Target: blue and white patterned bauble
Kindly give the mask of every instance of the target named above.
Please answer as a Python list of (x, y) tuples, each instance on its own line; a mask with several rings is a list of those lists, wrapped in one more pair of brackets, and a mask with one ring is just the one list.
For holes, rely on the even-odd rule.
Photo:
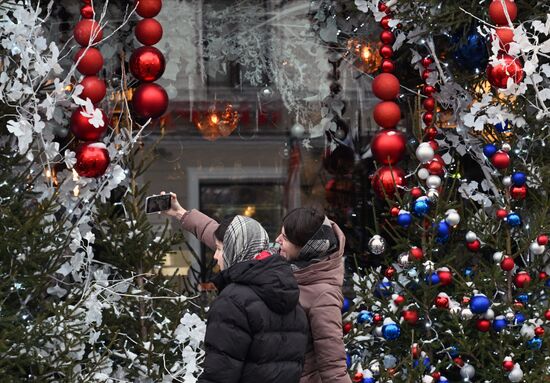
[(477, 294), (471, 298), (470, 303), (470, 310), (474, 313), (478, 314), (482, 314), (486, 312), (489, 308), (491, 306), (491, 302), (485, 295), (481, 294)]

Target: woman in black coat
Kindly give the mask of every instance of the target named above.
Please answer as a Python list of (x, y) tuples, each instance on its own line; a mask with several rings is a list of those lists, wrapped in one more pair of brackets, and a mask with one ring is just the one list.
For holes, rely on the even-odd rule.
[(214, 256), (222, 271), (213, 281), (220, 293), (209, 309), (205, 342), (206, 353), (203, 372), (197, 383), (298, 383), (301, 376), (308, 335), (308, 323), (305, 313), (299, 304), (299, 289), (289, 264), (281, 257), (267, 252), (269, 243), (267, 233), (257, 221), (244, 216), (236, 216), (219, 224), (197, 210), (187, 211), (181, 208), (173, 195), (172, 210), (168, 214), (180, 218), (183, 228), (193, 233), (208, 246), (217, 249)]

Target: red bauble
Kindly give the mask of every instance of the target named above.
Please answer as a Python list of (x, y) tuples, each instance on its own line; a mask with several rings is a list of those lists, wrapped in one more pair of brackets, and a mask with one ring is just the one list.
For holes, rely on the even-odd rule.
[(139, 86), (133, 95), (132, 102), (134, 110), (137, 116), (143, 118), (157, 118), (163, 115), (167, 109), (169, 100), (166, 92), (163, 87), (153, 83), (147, 83)]
[(502, 27), (500, 28), (496, 28), (495, 32), (500, 44), (501, 49), (507, 50), (509, 46), (510, 43), (513, 42), (514, 38), (514, 30), (508, 27)]
[(445, 286), (450, 285), (453, 281), (453, 276), (451, 271), (447, 270), (441, 270), (437, 272), (437, 273), (440, 280), (440, 284), (443, 286)]
[(100, 51), (95, 48), (91, 47), (87, 49), (82, 47), (75, 56), (74, 61), (78, 63), (77, 67), (78, 71), (84, 75), (95, 75), (100, 71), (103, 66), (104, 62), (103, 57)]
[(423, 94), (427, 96), (427, 97), (431, 97), (431, 96), (436, 90), (434, 86), (428, 85), (424, 85), (423, 90)]
[[(438, 133), (438, 130), (434, 127), (430, 127), (426, 129), (425, 130), (425, 135), (426, 139), (430, 140), (434, 140)], [(442, 163), (444, 162), (442, 161), (441, 161)]]
[(423, 108), (427, 111), (433, 111), (435, 107), (435, 100), (433, 97), (429, 97), (423, 100)]
[(77, 108), (72, 114), (70, 122), (70, 129), (76, 138), (83, 141), (98, 141), (103, 135), (106, 131), (108, 126), (108, 119), (105, 113), (101, 110), (104, 125), (97, 128), (93, 126), (90, 122), (90, 117), (83, 116), (81, 112), (85, 109)]
[(531, 278), (529, 274), (527, 272), (523, 271), (518, 273), (517, 273), (514, 278), (514, 283), (518, 288), (522, 288), (527, 286), (531, 282)]
[(534, 331), (536, 336), (541, 337), (544, 335), (545, 331), (543, 327), (537, 326), (539, 327), (536, 327)]
[(147, 18), (155, 17), (160, 11), (162, 7), (162, 0), (136, 0), (135, 3), (137, 4), (136, 11), (137, 14), (142, 17)]
[(468, 249), (473, 252), (476, 252), (480, 250), (481, 244), (479, 240), (477, 239), (472, 242), (470, 242), (466, 244)]
[(427, 80), (428, 79), (431, 72), (431, 71), (426, 69), (426, 70), (423, 71), (421, 76), (423, 80)]
[(434, 61), (431, 57), (424, 57), (421, 61), (421, 63), (424, 68), (428, 68)]
[(80, 9), (80, 13), (83, 18), (88, 19), (92, 19), (94, 15), (94, 11), (92, 6), (88, 4), (86, 4)]
[(384, 199), (386, 195), (389, 199), (393, 197), (398, 188), (406, 185), (405, 172), (401, 169), (394, 166), (391, 168), (388, 166), (383, 166), (376, 171), (371, 181), (371, 184), (374, 190), (378, 197)]
[(546, 235), (545, 235), (542, 234), (537, 237), (537, 243), (542, 246), (543, 246), (547, 245), (549, 241), (549, 237)]
[(353, 326), (351, 322), (345, 322), (343, 326), (343, 333), (346, 334), (347, 334), (352, 330)]
[(498, 209), (496, 213), (496, 217), (499, 219), (503, 219), (506, 218), (508, 213), (507, 212), (505, 209)]
[(388, 59), (393, 55), (393, 49), (391, 45), (383, 45), (380, 49), (380, 54), (383, 58)]
[(432, 175), (443, 175), (445, 171), (445, 166), (444, 162), (442, 158), (439, 154), (436, 154), (433, 160), (428, 163), (425, 167), (429, 172)]
[(518, 200), (522, 200), (526, 198), (527, 190), (527, 186), (525, 185), (521, 185), (523, 186), (512, 186), (510, 190), (510, 194), (513, 199)]
[(392, 101), (383, 101), (376, 105), (373, 111), (373, 117), (376, 123), (383, 128), (390, 129), (395, 128), (399, 122), (401, 118), (401, 112), (398, 104)]
[(504, 60), (504, 64), (497, 64), (496, 66), (488, 65), (487, 70), (487, 77), (490, 84), (498, 88), (507, 88), (508, 79), (512, 79), (517, 85), (523, 78), (524, 73), (523, 70), (522, 65), (519, 59), (503, 53), (498, 55), (498, 59)]
[(490, 159), (491, 163), (498, 169), (506, 169), (510, 164), (510, 158), (508, 154), (508, 153), (498, 150)]
[(83, 177), (96, 178), (104, 174), (109, 164), (110, 160), (108, 151), (106, 147), (103, 143), (86, 143), (79, 147), (76, 152), (76, 161), (75, 169), (79, 175)]
[(392, 32), (388, 30), (383, 30), (380, 35), (380, 39), (383, 44), (390, 45), (394, 43), (395, 41), (395, 36)]
[(383, 320), (383, 318), (381, 314), (375, 314), (373, 318), (373, 322), (376, 324), (378, 324), (382, 322)]
[(138, 41), (144, 45), (149, 46), (153, 45), (159, 42), (163, 35), (163, 29), (161, 24), (157, 20), (150, 18), (146, 18), (138, 22), (135, 28), (135, 35)]
[(436, 371), (431, 374), (431, 377), (436, 381), (438, 381), (441, 377), (441, 373)]
[(503, 270), (506, 271), (511, 271), (515, 266), (515, 262), (513, 258), (509, 256), (505, 256), (501, 261), (500, 265)]
[(371, 150), (376, 160), (380, 163), (387, 165), (393, 165), (400, 161), (406, 150), (406, 138), (401, 132), (391, 129), (387, 129), (377, 133), (371, 143)]
[(548, 274), (546, 272), (542, 271), (540, 272), (539, 273), (539, 279), (542, 280), (546, 280), (547, 277), (548, 279)]
[(389, 16), (385, 16), (381, 19), (380, 24), (380, 26), (384, 29), (390, 29), (389, 23), (391, 19), (391, 17)]
[(503, 368), (507, 371), (511, 371), (513, 368), (515, 364), (512, 360), (505, 360), (503, 363)]
[(413, 187), (410, 192), (412, 197), (415, 199), (416, 199), (422, 196), (422, 190), (418, 187)]
[(429, 126), (432, 124), (434, 117), (433, 113), (431, 112), (428, 112), (424, 113), (422, 118), (424, 123), (428, 126)]
[(399, 215), (400, 209), (399, 207), (393, 207), (390, 209), (390, 213), (393, 217), (397, 217)]
[(550, 309), (548, 309), (546, 310), (544, 315), (546, 320), (550, 321)]
[(455, 357), (453, 360), (453, 362), (457, 365), (461, 367), (464, 365), (464, 361), (459, 357)]
[(413, 358), (418, 359), (421, 355), (422, 350), (418, 344), (419, 343), (413, 343), (411, 347), (411, 356), (412, 354)]
[(387, 5), (385, 3), (381, 2), (378, 5), (378, 10), (381, 12), (386, 12), (388, 9)]
[(106, 95), (106, 86), (105, 81), (96, 76), (86, 76), (80, 83), (84, 88), (82, 92), (79, 96), (81, 99), (86, 100), (87, 97), (95, 104), (99, 103)]
[(450, 307), (449, 306), (449, 298), (445, 296), (438, 295), (435, 299), (435, 304), (437, 307), (442, 309)]
[(434, 140), (431, 140), (428, 142), (430, 146), (431, 146), (434, 151), (434, 152), (438, 150), (439, 148), (439, 147), (438, 143)]
[(396, 76), (392, 74), (388, 73), (382, 73), (375, 77), (372, 83), (372, 90), (375, 96), (385, 101), (394, 100), (398, 96), (400, 89), (400, 83)]
[(485, 319), (478, 319), (476, 323), (476, 326), (478, 330), (482, 332), (486, 332), (490, 330), (491, 324), (491, 323), (489, 320)]
[(156, 80), (161, 77), (165, 69), (165, 60), (163, 54), (155, 47), (144, 46), (137, 49), (131, 54), (129, 66), (131, 73), (138, 79), (145, 82), (151, 82)]
[(393, 61), (389, 59), (383, 59), (382, 61), (381, 68), (382, 72), (386, 73), (390, 73), (395, 71), (395, 65)]
[[(498, 25), (508, 25), (508, 20), (506, 17), (506, 12), (500, 0), (494, 0), (489, 7), (489, 16), (494, 23)], [(504, 0), (507, 12), (511, 22), (513, 22), (517, 16), (517, 8), (516, 4), (512, 1), (508, 0)]]
[(416, 325), (418, 321), (419, 317), (417, 312), (414, 310), (407, 310), (403, 311), (402, 315), (405, 321), (411, 325)]
[(74, 37), (78, 44), (84, 47), (88, 46), (90, 44), (94, 44), (98, 42), (102, 39), (103, 35), (102, 30), (100, 26), (95, 20), (88, 19), (84, 19), (79, 21), (75, 27), (73, 33)]
[(421, 248), (416, 247), (412, 247), (409, 251), (409, 257), (417, 261), (421, 261), (423, 258), (423, 252)]
[(355, 373), (353, 378), (353, 382), (357, 382), (361, 383), (362, 382), (364, 377), (362, 372), (359, 372), (359, 371)]
[(401, 305), (405, 302), (405, 298), (401, 295), (399, 295), (394, 299), (394, 303), (397, 305)]
[(391, 278), (395, 275), (396, 269), (391, 266), (389, 266), (385, 271), (384, 275), (388, 278)]

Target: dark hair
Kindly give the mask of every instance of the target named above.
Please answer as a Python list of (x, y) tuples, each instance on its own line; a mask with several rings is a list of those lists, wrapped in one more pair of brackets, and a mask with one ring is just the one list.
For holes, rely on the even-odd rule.
[(223, 219), (220, 223), (219, 227), (215, 230), (214, 235), (215, 239), (219, 240), (218, 241), (223, 243), (224, 236), (228, 228), (235, 217), (237, 215), (233, 215)]
[(307, 207), (300, 208), (297, 208), (289, 212), (283, 219), (283, 225), (286, 236), (291, 243), (297, 246), (303, 247), (322, 225), (325, 217), (323, 213), (315, 208)]

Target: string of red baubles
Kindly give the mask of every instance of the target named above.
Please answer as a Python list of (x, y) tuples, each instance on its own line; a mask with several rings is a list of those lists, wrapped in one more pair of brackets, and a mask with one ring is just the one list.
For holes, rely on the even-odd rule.
[(404, 171), (396, 165), (402, 158), (406, 150), (406, 138), (396, 127), (402, 117), (399, 105), (395, 102), (400, 90), (400, 82), (392, 73), (395, 69), (395, 64), (392, 59), (393, 53), (392, 43), (396, 40), (390, 26), (391, 14), (390, 9), (383, 3), (379, 3), (379, 10), (387, 14), (381, 19), (380, 24), (383, 29), (380, 35), (381, 44), (380, 53), (383, 59), (381, 65), (382, 72), (375, 77), (371, 87), (375, 96), (382, 100), (374, 107), (373, 116), (375, 122), (383, 129), (376, 134), (371, 143), (371, 151), (376, 161), (382, 165), (376, 171), (371, 179), (371, 184), (378, 198), (392, 198), (399, 187), (405, 186), (406, 182)]
[(95, 13), (90, 0), (82, 0), (83, 5), (80, 11), (81, 19), (74, 28), (73, 34), (76, 41), (81, 47), (74, 58), (77, 65), (77, 70), (84, 76), (79, 83), (83, 88), (79, 97), (84, 100), (89, 99), (94, 107), (94, 115), (99, 109), (102, 116), (102, 120), (97, 127), (90, 122), (92, 116), (82, 107), (75, 108), (70, 121), (70, 130), (77, 139), (84, 142), (76, 149), (76, 163), (74, 168), (80, 176), (94, 178), (103, 175), (109, 166), (110, 160), (108, 151), (104, 143), (98, 142), (103, 136), (107, 130), (109, 121), (104, 111), (96, 106), (104, 99), (106, 92), (106, 85), (104, 80), (97, 76), (103, 65), (103, 57), (101, 53), (95, 46), (103, 37), (102, 29), (98, 22), (94, 20)]
[(144, 119), (154, 119), (161, 116), (166, 112), (169, 100), (165, 88), (153, 82), (160, 78), (164, 72), (166, 63), (163, 53), (153, 46), (161, 40), (163, 33), (163, 29), (160, 23), (153, 18), (161, 11), (162, 5), (162, 0), (136, 0), (136, 13), (143, 18), (138, 22), (134, 31), (136, 38), (143, 46), (135, 50), (130, 57), (129, 65), (130, 71), (141, 83), (133, 94), (132, 103), (134, 114), (138, 117)]

